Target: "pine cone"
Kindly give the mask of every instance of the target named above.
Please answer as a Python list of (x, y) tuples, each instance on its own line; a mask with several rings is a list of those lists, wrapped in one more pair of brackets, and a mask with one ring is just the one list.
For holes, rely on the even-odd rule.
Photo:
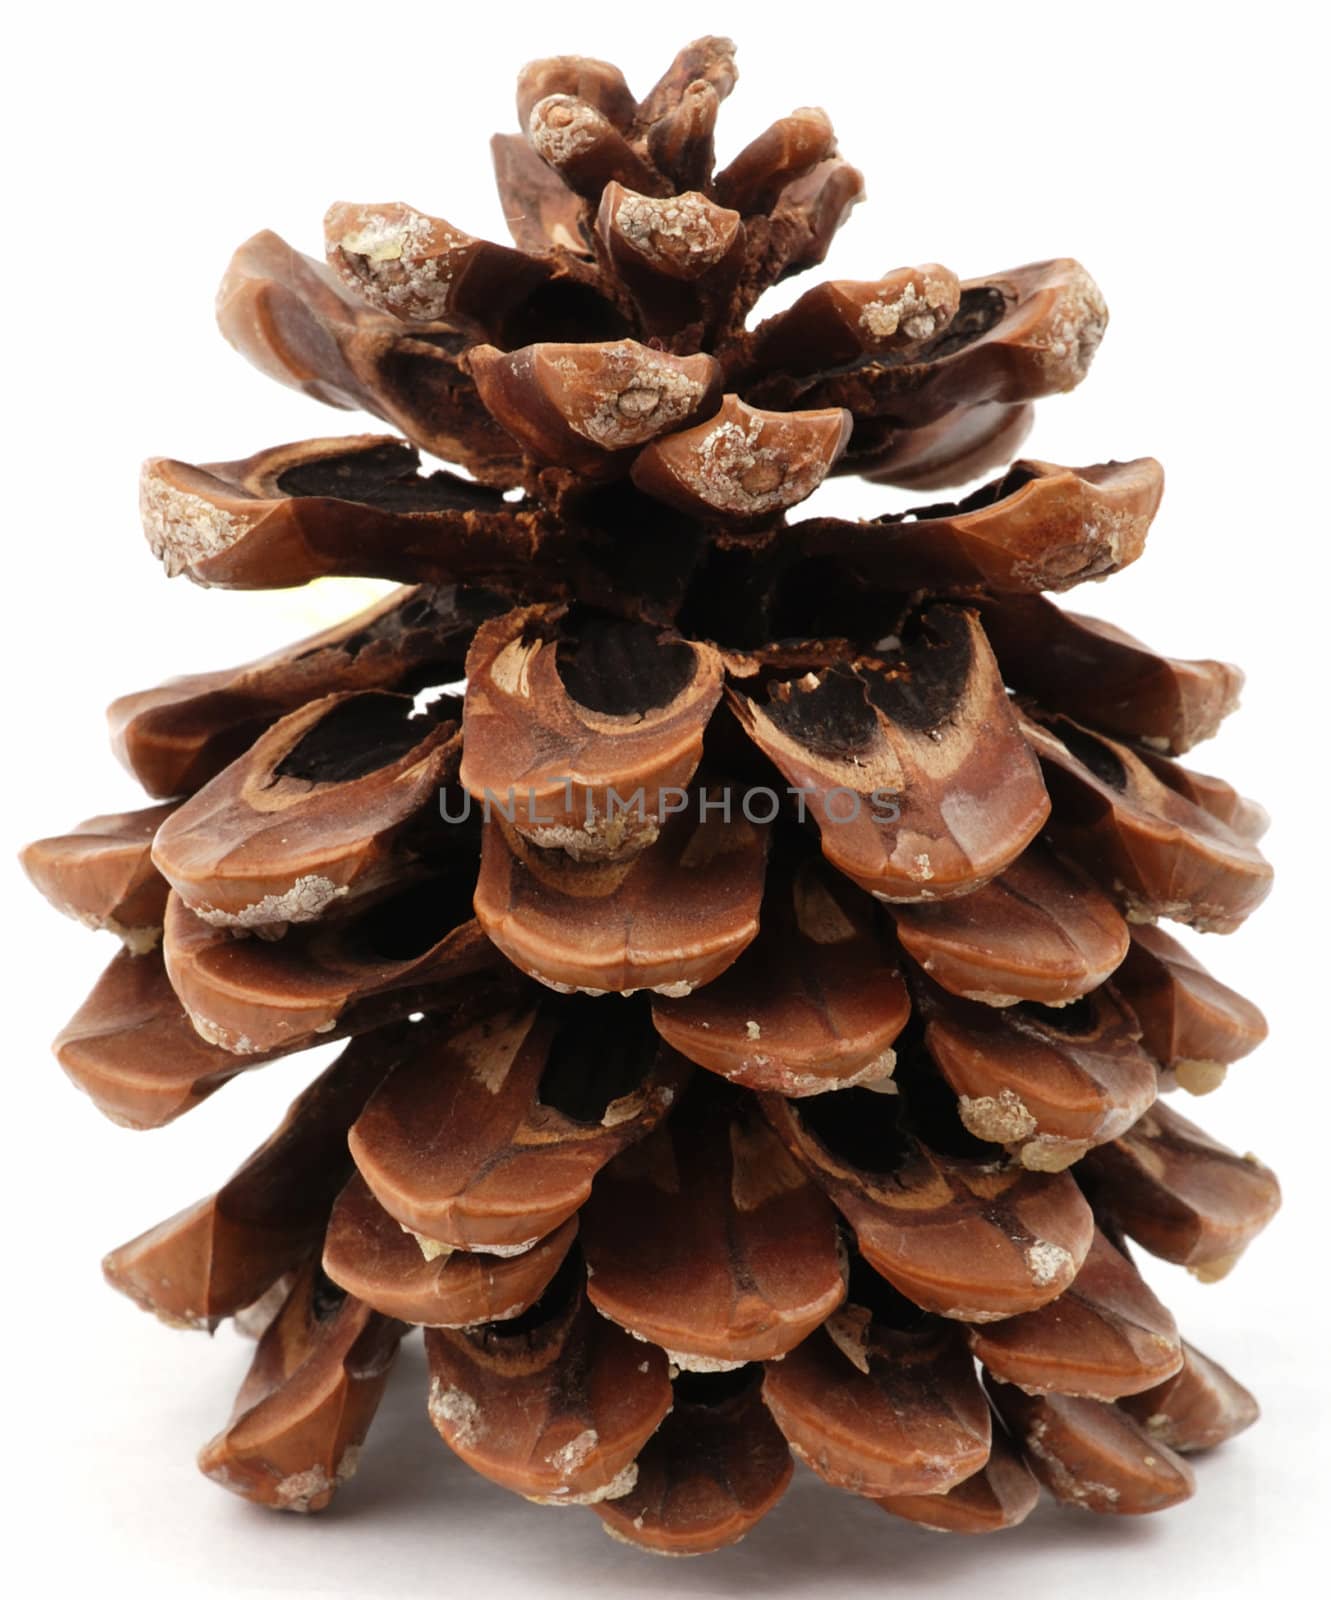
[[(206, 1473), (251, 1500), (317, 1510), (351, 1472), (406, 1325), (425, 1325), (433, 1423), (475, 1469), (536, 1502), (589, 1505), (614, 1537), (673, 1554), (735, 1541), (781, 1498), (796, 1455), (829, 1482), (930, 1527), (980, 1533), (1020, 1522), (1039, 1492), (1101, 1512), (1151, 1512), (1192, 1493), (1187, 1457), (1250, 1424), (1255, 1402), (1186, 1343), (1129, 1258), (1128, 1240), (1209, 1280), (1226, 1272), (1279, 1203), (1273, 1174), (1217, 1145), (1156, 1095), (1209, 1092), (1265, 1035), (1263, 1018), (1154, 925), (1158, 917), (1227, 932), (1267, 893), (1259, 809), (1177, 761), (1235, 705), (1240, 674), (1219, 662), (1174, 660), (1045, 598), (1137, 560), (1163, 488), (1154, 460), (1070, 468), (1026, 459), (959, 501), (860, 522), (788, 515), (832, 472), (930, 491), (1000, 469), (1028, 430), (1032, 401), (1080, 382), (1106, 326), (1102, 297), (1075, 261), (1050, 261), (965, 282), (936, 264), (817, 287), (750, 329), (763, 290), (819, 262), (862, 190), (822, 111), (797, 109), (714, 172), (713, 124), (736, 76), (727, 40), (698, 40), (640, 102), (611, 65), (572, 56), (531, 64), (518, 81), (522, 134), (494, 141), (511, 249), (399, 204), (333, 206), (324, 266), (263, 233), (235, 255), (218, 300), (223, 333), (263, 371), (332, 405), (365, 409), (406, 435), (313, 439), (221, 465), (150, 460), (141, 494), (147, 538), (169, 572), (217, 587), (272, 588), (339, 573), (409, 584), (366, 613), (264, 660), (123, 697), (110, 711), (117, 752), (158, 804), (29, 847), (27, 869), (50, 900), (126, 943), (56, 1046), (63, 1068), (113, 1121), (160, 1127), (243, 1071), (337, 1037), (351, 1042), (218, 1192), (110, 1254), (110, 1282), (170, 1323), (207, 1328), (234, 1316), (260, 1339), (233, 1418), (201, 1456)], [(467, 470), (422, 472), (419, 449)]]

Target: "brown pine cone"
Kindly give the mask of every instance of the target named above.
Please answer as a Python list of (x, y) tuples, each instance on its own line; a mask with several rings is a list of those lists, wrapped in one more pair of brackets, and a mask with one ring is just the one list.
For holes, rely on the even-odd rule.
[[(408, 585), (360, 616), (263, 660), (122, 697), (111, 710), (116, 750), (155, 803), (28, 847), (27, 870), (56, 906), (126, 943), (56, 1045), (63, 1068), (115, 1122), (159, 1127), (248, 1069), (335, 1038), (349, 1041), (276, 1131), (215, 1193), (109, 1255), (110, 1282), (169, 1323), (206, 1328), (234, 1316), (261, 1335), (232, 1419), (201, 1454), (206, 1473), (254, 1501), (318, 1510), (350, 1474), (407, 1325), (426, 1327), (432, 1421), (475, 1470), (541, 1504), (590, 1506), (612, 1536), (663, 1553), (700, 1553), (738, 1539), (781, 1498), (796, 1455), (830, 1483), (929, 1527), (976, 1534), (1015, 1525), (1039, 1493), (1105, 1513), (1152, 1512), (1192, 1493), (1187, 1457), (1253, 1422), (1252, 1397), (1189, 1345), (1130, 1260), (1128, 1241), (1211, 1280), (1225, 1273), (1279, 1204), (1275, 1176), (1216, 1143), (1156, 1096), (1210, 1091), (1265, 1035), (1263, 1018), (1154, 924), (1231, 931), (1268, 892), (1260, 809), (1177, 761), (1235, 706), (1241, 674), (1218, 661), (1177, 661), (1046, 598), (1136, 561), (1162, 494), (1157, 462), (1009, 465), (1039, 398), (1079, 384), (1106, 328), (1104, 301), (1077, 262), (1052, 260), (964, 282), (937, 264), (822, 285), (749, 327), (764, 289), (819, 262), (862, 191), (822, 110), (796, 109), (715, 171), (712, 129), (736, 75), (728, 40), (691, 43), (641, 101), (611, 65), (574, 56), (532, 63), (518, 79), (520, 134), (495, 138), (495, 168), (514, 247), (483, 241), (401, 203), (332, 206), (324, 264), (263, 233), (237, 251), (218, 299), (222, 332), (263, 371), (332, 405), (368, 410), (399, 433), (309, 440), (219, 465), (150, 460), (141, 480), (145, 533), (168, 572), (221, 588), (278, 588), (338, 573)], [(860, 522), (790, 514), (833, 472), (929, 492), (992, 473), (966, 498)], [(420, 450), (466, 471), (421, 470)]]

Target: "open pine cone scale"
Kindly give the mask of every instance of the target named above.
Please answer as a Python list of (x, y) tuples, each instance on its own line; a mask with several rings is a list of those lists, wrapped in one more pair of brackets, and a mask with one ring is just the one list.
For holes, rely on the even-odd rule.
[[(404, 435), (318, 438), (219, 465), (150, 460), (141, 483), (146, 537), (170, 575), (251, 590), (346, 574), (405, 585), (362, 614), (262, 660), (122, 697), (110, 711), (116, 751), (157, 804), (28, 847), (28, 872), (58, 908), (126, 943), (56, 1045), (63, 1069), (117, 1123), (161, 1127), (246, 1070), (335, 1038), (350, 1041), (222, 1188), (107, 1257), (110, 1282), (170, 1323), (210, 1329), (229, 1316), (260, 1338), (234, 1417), (201, 1456), (205, 1472), (251, 1500), (312, 1511), (351, 1474), (402, 1334), (425, 1325), (433, 1425), (474, 1469), (541, 1504), (590, 1506), (611, 1535), (662, 1553), (697, 1553), (737, 1540), (779, 1501), (796, 1456), (831, 1484), (926, 1526), (975, 1534), (1021, 1522), (1044, 1486), (1060, 1502), (1121, 1514), (1158, 1510), (1193, 1492), (1187, 1461), (1255, 1419), (1252, 1397), (1189, 1345), (1130, 1259), (1128, 1241), (1209, 1279), (1223, 1275), (1278, 1206), (1277, 1181), (1156, 1100), (1161, 1091), (1209, 1092), (1266, 1034), (1263, 1018), (1154, 924), (1231, 931), (1267, 893), (1260, 808), (1178, 760), (1234, 707), (1242, 677), (1223, 662), (1175, 660), (1045, 597), (1135, 562), (1162, 496), (1157, 462), (1009, 465), (1040, 399), (1081, 382), (1106, 326), (1104, 301), (1080, 265), (1056, 260), (967, 281), (934, 264), (819, 285), (766, 321), (749, 318), (764, 289), (819, 262), (863, 190), (821, 110), (795, 110), (718, 169), (712, 131), (736, 76), (728, 40), (698, 40), (639, 101), (613, 66), (575, 56), (531, 64), (518, 80), (521, 133), (493, 148), (512, 248), (400, 204), (333, 206), (324, 265), (261, 233), (237, 252), (218, 297), (222, 331), (260, 370), (331, 405), (368, 410)], [(860, 522), (790, 514), (833, 472), (930, 492), (992, 474), (965, 498)], [(421, 450), (464, 469), (422, 471)]]

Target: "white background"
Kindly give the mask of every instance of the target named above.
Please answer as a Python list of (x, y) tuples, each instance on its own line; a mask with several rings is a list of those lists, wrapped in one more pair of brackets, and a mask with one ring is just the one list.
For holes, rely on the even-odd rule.
[[(408, 1354), (352, 1486), (322, 1518), (282, 1517), (243, 1505), (195, 1474), (192, 1453), (223, 1422), (248, 1352), (234, 1337), (170, 1333), (101, 1286), (100, 1253), (209, 1189), (262, 1137), (309, 1074), (310, 1058), (251, 1074), (166, 1131), (138, 1135), (111, 1127), (63, 1079), (46, 1046), (112, 952), (111, 942), (61, 921), (5, 866), (8, 1031), (4, 1262), (6, 1561), (26, 1570), (19, 1593), (431, 1595), (870, 1595), (925, 1588), (933, 1594), (1222, 1595), (1300, 1587), (1325, 1534), (1326, 1251), (1325, 504), (1313, 472), (1326, 458), (1324, 37), (1312, 5), (841, 4), (492, 5), (487, 4), (45, 5), (6, 24), (5, 362), (11, 419), (4, 536), (9, 594), (4, 837), (12, 843), (140, 800), (105, 748), (101, 704), (165, 676), (244, 660), (363, 602), (339, 586), (256, 597), (167, 584), (136, 531), (134, 472), (144, 454), (227, 460), (279, 441), (368, 427), (264, 381), (212, 329), (211, 293), (233, 246), (265, 226), (318, 253), (322, 210), (332, 199), (407, 199), (472, 231), (504, 236), (488, 181), (487, 134), (513, 124), (511, 80), (528, 57), (573, 50), (617, 60), (641, 93), (687, 38), (721, 30), (739, 39), (742, 81), (723, 118), (722, 158), (794, 104), (825, 104), (870, 190), (826, 269), (850, 277), (937, 258), (967, 276), (1061, 253), (1079, 256), (1104, 287), (1113, 322), (1088, 384), (1042, 406), (1028, 453), (1071, 464), (1157, 453), (1169, 468), (1166, 503), (1139, 566), (1074, 598), (1173, 654), (1235, 657), (1251, 673), (1243, 711), (1198, 760), (1269, 803), (1278, 890), (1248, 930), (1204, 943), (1207, 964), (1267, 1007), (1273, 1036), (1197, 1114), (1216, 1135), (1275, 1164), (1286, 1180), (1286, 1210), (1226, 1283), (1203, 1289), (1178, 1269), (1151, 1269), (1187, 1335), (1256, 1388), (1267, 1411), (1260, 1428), (1200, 1464), (1197, 1499), (1161, 1518), (1117, 1521), (1045, 1508), (1024, 1528), (988, 1541), (942, 1540), (799, 1477), (785, 1504), (739, 1548), (700, 1562), (657, 1562), (609, 1543), (591, 1516), (532, 1508), (462, 1469), (425, 1422), (420, 1352)], [(841, 483), (835, 503), (868, 516), (895, 504), (888, 491)]]

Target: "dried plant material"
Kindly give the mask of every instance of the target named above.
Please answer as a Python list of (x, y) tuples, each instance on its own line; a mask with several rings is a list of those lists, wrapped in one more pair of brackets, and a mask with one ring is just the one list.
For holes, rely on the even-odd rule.
[(374, 577), (414, 583), (504, 582), (533, 561), (541, 546), (542, 531), (532, 507), (508, 505), (499, 492), (444, 471), (421, 477), (417, 452), (400, 441), (376, 435), (312, 441), (262, 452), (243, 461), (196, 466), (156, 457), (145, 464), (140, 481), (140, 508), (146, 539), (170, 576), (184, 574), (200, 585), (244, 589), (286, 588), (326, 576)]
[(1022, 1449), (1033, 1473), (1060, 1503), (1103, 1514), (1136, 1515), (1163, 1510), (1191, 1497), (1195, 1487), (1194, 1475), (1185, 1461), (1152, 1436), (1119, 1407), (1099, 1401), (1058, 1395), (1029, 1396), (1016, 1388), (992, 1381), (989, 1390), (1005, 1423)]
[(638, 1456), (636, 1483), (626, 1495), (601, 1502), (594, 1507), (608, 1534), (622, 1542), (664, 1555), (697, 1555), (736, 1543), (773, 1509), (788, 1485), (794, 1467), (786, 1444), (761, 1400), (755, 1368), (731, 1374), (709, 1375), (684, 1374), (674, 1382), (672, 1410)]
[(1260, 1410), (1254, 1397), (1223, 1368), (1184, 1341), (1182, 1345), (1183, 1362), (1177, 1373), (1157, 1386), (1124, 1399), (1121, 1406), (1143, 1426), (1149, 1436), (1183, 1455), (1216, 1447), (1257, 1422)]
[(1091, 1250), (1071, 1286), (1053, 1306), (971, 1329), (971, 1349), (992, 1376), (1032, 1394), (1051, 1394), (1113, 1400), (1154, 1387), (1178, 1372), (1184, 1358), (1173, 1317), (1152, 1292), (1125, 1256), (1097, 1231)]
[(808, 497), (822, 482), (848, 442), (851, 422), (845, 412), (835, 409), (778, 412), (757, 410), (732, 394), (726, 394), (714, 418), (651, 443), (635, 457), (631, 479), (641, 491), (693, 517), (743, 522), (780, 513)]
[(655, 1039), (642, 1008), (584, 1005), (486, 1013), (466, 1026), (424, 1026), (417, 1051), (373, 1098), (350, 1133), (351, 1156), (378, 1201), (401, 1225), (447, 1248), (509, 1254), (525, 1250), (560, 1227), (587, 1199), (597, 1172), (621, 1150), (647, 1133), (673, 1104), (688, 1068)]
[(551, 266), (519, 251), (468, 236), (447, 223), (400, 203), (359, 205), (342, 202), (331, 207), (323, 220), (328, 263), (348, 290), (374, 308), (404, 322), (469, 327), (482, 337), (501, 336), (506, 323), (522, 310), (525, 300), (551, 280)]
[(162, 944), (169, 978), (196, 1031), (208, 1042), (240, 1055), (287, 1051), (316, 1043), (337, 1029), (353, 1032), (413, 1013), (432, 990), (435, 997), (456, 980), (496, 971), (495, 954), (467, 910), (464, 885), (455, 878), (425, 877), (357, 909), (345, 919), (296, 924), (279, 939), (239, 936), (233, 927), (211, 925), (172, 894)]
[(903, 950), (940, 986), (956, 995), (997, 1007), (1026, 1000), (1057, 1007), (1091, 993), (1119, 968), (1129, 949), (1129, 928), (1111, 902), (1083, 872), (1059, 858), (1037, 840), (997, 878), (968, 895), (943, 901), (894, 906), (892, 914)]
[(132, 775), (154, 796), (166, 798), (193, 792), (246, 752), (255, 739), (278, 718), (330, 693), (403, 687), (422, 673), (443, 684), (462, 678), (468, 642), (489, 610), (483, 600), (452, 589), (428, 587), (400, 590), (342, 623), (245, 666), (172, 680), (161, 687), (123, 696), (113, 703), (108, 714), (115, 751)]
[(815, 372), (857, 361), (864, 356), (910, 353), (944, 330), (956, 313), (961, 299), (958, 280), (948, 269), (934, 264), (918, 268), (903, 268), (873, 282), (826, 281), (805, 292), (791, 307), (759, 325), (754, 334), (749, 361), (755, 371)]
[(719, 653), (639, 623), (605, 621), (580, 628), (558, 607), (517, 611), (482, 627), (468, 656), (464, 759), (460, 779), (474, 800), (538, 847), (563, 852), (578, 862), (623, 859), (655, 841), (672, 803), (677, 806), (701, 759), (704, 733), (723, 688)]
[(436, 703), (430, 716), (414, 717), (412, 698), (379, 691), (326, 696), (283, 718), (255, 742), (250, 751), (186, 801), (156, 835), (152, 861), (192, 913), (213, 927), (251, 929), (310, 922), (390, 883), (404, 871), (395, 849), (404, 828), (435, 803), (440, 786), (456, 775), (461, 742), (458, 719), (441, 715), (450, 702)]
[(538, 344), (507, 353), (488, 345), (475, 346), (469, 354), (469, 367), (484, 406), (533, 459), (575, 465), (592, 476), (628, 465), (626, 454), (686, 425), (696, 413), (713, 408), (720, 389), (720, 368), (710, 355), (672, 356), (628, 339), (596, 345)]
[(552, 250), (566, 252), (574, 258), (591, 255), (582, 231), (583, 203), (536, 153), (522, 134), (496, 133), (490, 142), (495, 179), (507, 226), (516, 246), (529, 254), (540, 255)]
[(563, 94), (579, 99), (596, 108), (616, 127), (623, 131), (631, 130), (637, 119), (637, 105), (620, 70), (610, 63), (578, 55), (564, 55), (529, 62), (518, 74), (516, 100), (518, 122), (525, 127), (535, 104), (552, 94)]
[(702, 36), (679, 51), (661, 77), (639, 104), (640, 120), (650, 125), (670, 116), (696, 84), (706, 84), (722, 101), (733, 91), (738, 75), (734, 59), (736, 46), (730, 39), (720, 36)]
[(652, 1010), (658, 1032), (690, 1060), (744, 1087), (796, 1097), (888, 1079), (895, 1063), (893, 1044), (910, 1015), (909, 998), (892, 949), (875, 928), (870, 907), (817, 862), (804, 862), (790, 874), (769, 874), (762, 926), (754, 942), (725, 973), (686, 997), (655, 999)]
[(1084, 268), (1072, 259), (1042, 262), (960, 284), (959, 308), (934, 341), (901, 359), (869, 360), (812, 381), (776, 379), (758, 387), (764, 402), (847, 406), (858, 418), (886, 418), (915, 427), (934, 422), (961, 403), (1018, 403), (1074, 388), (1086, 374), (1106, 329), (1108, 313), (1099, 289)]
[(1030, 403), (1010, 404), (993, 401), (947, 413), (936, 422), (916, 428), (900, 428), (887, 423), (864, 426), (835, 469), (841, 473), (854, 473), (876, 483), (889, 484), (914, 491), (941, 489), (971, 481), (1005, 466), (1019, 454), (1034, 422), (1034, 408)]
[[(1227, 932), (1267, 893), (1260, 807), (1173, 758), (1213, 732), (1238, 696), (1237, 668), (1170, 658), (1045, 598), (1136, 562), (1162, 497), (1163, 471), (1152, 458), (1075, 469), (1014, 457), (1041, 399), (1082, 381), (1108, 319), (1090, 274), (1065, 258), (963, 282), (938, 264), (816, 284), (773, 315), (763, 293), (822, 261), (865, 190), (821, 109), (783, 116), (717, 170), (718, 112), (737, 81), (733, 44), (710, 35), (687, 44), (641, 98), (613, 64), (576, 54), (541, 58), (519, 74), (516, 131), (491, 144), (510, 248), (402, 202), (332, 205), (323, 264), (262, 233), (236, 252), (217, 300), (223, 334), (265, 374), (328, 405), (369, 412), (394, 432), (300, 441), (220, 464), (153, 458), (142, 472), (143, 528), (166, 573), (223, 589), (284, 589), (330, 577), (410, 583), (349, 620), (256, 661), (125, 695), (110, 708), (116, 753), (159, 806), (95, 819), (24, 853), (30, 876), (61, 909), (128, 942), (56, 1043), (62, 1068), (117, 1123), (160, 1127), (248, 1068), (344, 1036), (356, 1040), (216, 1193), (111, 1253), (111, 1281), (167, 1321), (208, 1328), (225, 1315), (260, 1344), (233, 1421), (203, 1453), (204, 1471), (262, 1504), (317, 1510), (351, 1472), (399, 1335), (426, 1326), (434, 1425), (467, 1463), (537, 1503), (590, 1506), (611, 1536), (658, 1554), (697, 1554), (738, 1540), (780, 1501), (797, 1452), (830, 1481), (926, 1528), (980, 1534), (1019, 1524), (1045, 1481), (1062, 1501), (1129, 1513), (1160, 1508), (1192, 1492), (1181, 1458), (1247, 1426), (1256, 1402), (1186, 1346), (1125, 1255), (1128, 1236), (1208, 1280), (1222, 1275), (1279, 1202), (1275, 1177), (1152, 1102), (1159, 1089), (1209, 1093), (1266, 1032), (1261, 1015), (1150, 925), (1159, 916)], [(861, 521), (791, 514), (833, 472), (934, 493), (990, 475), (966, 497)]]
[(353, 1476), (361, 1447), (381, 1398), (403, 1329), (332, 1287), (312, 1263), (300, 1274), (280, 1312), (262, 1336), (227, 1427), (200, 1451), (199, 1464), (205, 1475), (247, 1499), (283, 1510), (307, 1512), (325, 1509), (339, 1486)]
[(1085, 866), (1120, 903), (1131, 922), (1149, 922), (1161, 916), (1190, 924), (1202, 931), (1229, 931), (1238, 926), (1270, 892), (1271, 868), (1250, 840), (1160, 780), (1130, 748), (1060, 716), (1047, 716), (1040, 722), (1024, 719), (1025, 734), (1040, 758), (1053, 805), (1050, 835), (1057, 846)]
[(250, 1306), (305, 1263), (321, 1246), (333, 1201), (351, 1169), (345, 1136), (369, 1097), (409, 1048), (409, 1029), (393, 1026), (353, 1042), (292, 1104), (280, 1126), (215, 1193), (111, 1252), (102, 1264), (110, 1284), (169, 1324), (207, 1329)]
[[(904, 1096), (882, 1096), (859, 1088), (796, 1103), (764, 1095), (763, 1106), (782, 1142), (830, 1197), (852, 1227), (865, 1261), (907, 1298), (926, 1310), (961, 1321), (980, 1321), (1035, 1310), (1057, 1298), (1073, 1281), (1090, 1247), (1093, 1230), (1090, 1210), (1068, 1173), (1038, 1173), (986, 1159), (985, 1147), (975, 1141), (973, 1154), (954, 1156), (930, 1148), (909, 1128)], [(953, 1144), (967, 1145), (959, 1127)]]
[(1073, 469), (1035, 461), (1016, 462), (1005, 475), (954, 504), (928, 506), (862, 523), (820, 518), (798, 525), (791, 531), (805, 557), (837, 559), (859, 578), (900, 590), (922, 587), (983, 587), (1001, 594), (1027, 594), (1042, 590), (1063, 591), (1085, 581), (1104, 578), (1139, 558), (1163, 491), (1163, 474), (1157, 462), (1149, 459)]
[(1270, 817), (1261, 805), (1241, 795), (1224, 780), (1183, 766), (1179, 762), (1140, 745), (1135, 752), (1149, 771), (1168, 787), (1253, 844), (1259, 842), (1269, 827)]
[(1046, 709), (1063, 712), (1099, 730), (1175, 756), (1214, 735), (1223, 719), (1236, 707), (1243, 680), (1240, 670), (1222, 662), (1176, 660), (1158, 655), (1126, 633), (1103, 620), (1063, 611), (1044, 597), (1010, 595), (979, 602), (985, 631), (1008, 685), (1037, 699)]
[(1206, 1093), (1219, 1086), (1228, 1066), (1254, 1050), (1267, 1037), (1267, 1023), (1256, 1006), (1211, 976), (1183, 946), (1155, 926), (1134, 927), (1128, 956), (1116, 973), (1116, 984), (1139, 1021), (1144, 1045), (1180, 1086), (1194, 1093)]
[(515, 460), (511, 445), (460, 378), (456, 357), (445, 345), (354, 299), (326, 267), (299, 253), (272, 232), (257, 234), (235, 253), (218, 292), (217, 313), (222, 335), (264, 374), (338, 408), (363, 409), (400, 429), (414, 445), (467, 468), (483, 481), (507, 477)]
[(599, 1179), (584, 1213), (582, 1240), (589, 1268), (588, 1294), (595, 1308), (637, 1336), (666, 1349), (676, 1367), (705, 1371), (784, 1356), (839, 1306), (845, 1291), (835, 1211), (777, 1141), (754, 1107), (726, 1101), (709, 1083), (700, 1082), (666, 1124), (616, 1158)]
[(420, 1240), (383, 1209), (359, 1172), (347, 1181), (332, 1209), (323, 1246), (322, 1269), (336, 1284), (385, 1315), (421, 1325), (453, 1328), (511, 1319), (527, 1311), (544, 1293), (567, 1254), (579, 1230), (573, 1217), (517, 1255), (496, 1255), (445, 1248), (428, 1255)]
[(878, 1498), (878, 1505), (889, 1513), (937, 1531), (967, 1534), (984, 1534), (1019, 1525), (1034, 1510), (1039, 1494), (1038, 1482), (999, 1426), (994, 1427), (989, 1459), (979, 1471), (943, 1494), (893, 1495)]
[(1239, 1156), (1161, 1103), (1157, 1103), (1126, 1135), (1094, 1152), (1087, 1160), (1098, 1195), (1108, 1214), (1135, 1240), (1156, 1255), (1186, 1266), (1205, 1282), (1227, 1275), (1250, 1241), (1267, 1225), (1280, 1205), (1280, 1189), (1274, 1174), (1253, 1155)]
[(169, 886), (150, 858), (155, 836), (176, 808), (172, 803), (130, 812), (94, 817), (80, 824), (71, 833), (35, 841), (22, 851), (20, 860), (30, 880), (56, 909), (88, 927), (115, 933), (132, 954), (144, 954), (159, 942)]
[(873, 1319), (869, 1324), (859, 1366), (850, 1362), (825, 1330), (817, 1331), (783, 1361), (767, 1366), (763, 1396), (796, 1456), (837, 1488), (874, 1498), (897, 1494), (943, 1494), (983, 1468), (990, 1451), (990, 1413), (960, 1328), (916, 1314), (901, 1326)]
[(724, 788), (701, 789), (687, 809), (671, 817), (652, 846), (622, 860), (580, 861), (565, 850), (528, 845), (510, 824), (495, 816), (485, 830), (475, 900), (476, 917), (489, 938), (519, 970), (561, 992), (632, 994), (644, 988), (667, 996), (683, 995), (715, 978), (738, 957), (756, 935), (766, 852), (766, 829), (738, 815), (723, 822)]
[(706, 182), (714, 162), (714, 132), (720, 108), (720, 97), (715, 87), (704, 79), (690, 83), (677, 104), (650, 126), (647, 135), (647, 149), (652, 164), (674, 190), (689, 191)]
[(1158, 1066), (1141, 1046), (1135, 1017), (1107, 984), (1079, 1002), (1055, 1009), (1024, 1003), (1002, 1009), (952, 997), (921, 979), (916, 995), (927, 1022), (925, 1037), (929, 1054), (957, 1095), (961, 1120), (974, 1137), (1004, 1145), (1024, 1167), (1042, 1171), (1062, 1171), (1091, 1148), (1125, 1134), (1155, 1101), (1158, 1087)]
[(745, 219), (745, 261), (735, 296), (737, 317), (734, 328), (767, 288), (787, 277), (817, 265), (825, 259), (835, 237), (865, 193), (863, 173), (839, 156), (831, 155), (785, 187), (769, 215), (751, 214)]
[(63, 1070), (110, 1120), (137, 1129), (160, 1127), (194, 1107), (237, 1073), (263, 1064), (281, 1051), (257, 1052), (243, 1056), (204, 1040), (196, 1031), (170, 983), (160, 950), (136, 957), (123, 949), (113, 960), (76, 1014), (58, 1035), (52, 1047)]
[(580, 1284), (580, 1260), (575, 1249), (540, 1301), (518, 1317), (468, 1330), (429, 1329), (425, 1337), (430, 1373), (429, 1415), (446, 1443), (477, 1472), (525, 1496), (550, 1505), (594, 1505), (624, 1497), (638, 1480), (633, 1461), (671, 1408), (671, 1391), (664, 1353), (634, 1339), (590, 1309)]
[(729, 700), (744, 729), (797, 793), (807, 795), (809, 812), (819, 827), (824, 855), (838, 870), (880, 899), (911, 902), (969, 894), (1010, 865), (1032, 841), (1048, 817), (1048, 800), (1035, 763), (1017, 751), (1022, 736), (977, 620), (959, 607), (934, 606), (922, 614), (894, 660), (874, 658), (769, 684), (766, 704), (732, 690)]
[[(620, 287), (620, 296), (641, 324), (643, 332), (670, 348), (696, 346), (704, 328), (711, 328), (728, 317), (737, 279), (743, 267), (747, 237), (739, 212), (718, 205), (689, 184), (666, 197), (653, 197), (611, 182), (602, 193), (595, 218), (596, 241)], [(708, 143), (707, 119), (712, 113), (705, 94), (681, 107), (680, 121), (666, 135), (675, 147), (666, 153), (669, 162), (688, 165), (697, 159), (698, 145)]]
[(568, 94), (551, 94), (533, 105), (526, 119), (525, 132), (534, 152), (556, 172), (568, 189), (594, 203), (608, 183), (615, 181), (649, 194), (664, 193), (665, 184), (607, 117), (593, 105)]
[(743, 149), (712, 181), (719, 201), (745, 214), (771, 211), (789, 184), (804, 176), (835, 152), (835, 138), (828, 115), (819, 108), (802, 108), (773, 124)]
[(645, 141), (652, 164), (675, 190), (695, 190), (707, 181), (716, 154), (713, 140), (722, 98), (713, 84), (698, 80), (687, 87), (679, 102), (652, 124)]

